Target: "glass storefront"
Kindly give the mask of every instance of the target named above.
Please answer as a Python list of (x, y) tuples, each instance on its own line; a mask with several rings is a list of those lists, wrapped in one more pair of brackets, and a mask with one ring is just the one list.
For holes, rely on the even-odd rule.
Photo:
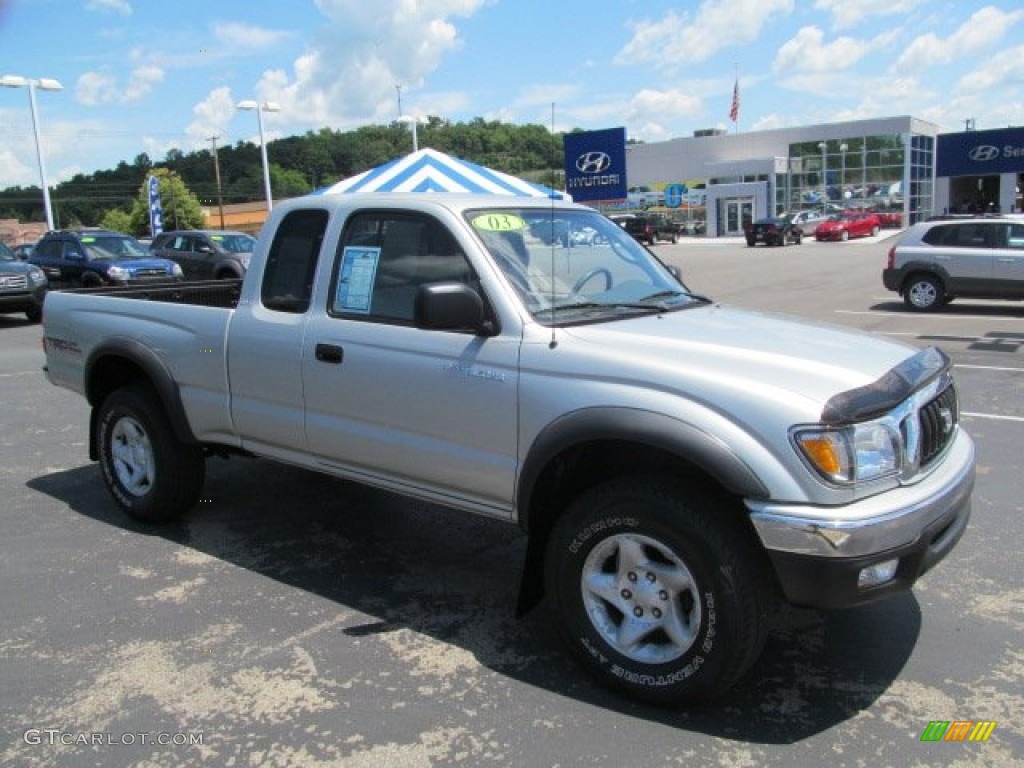
[[(777, 185), (776, 204), (781, 209), (791, 210), (818, 206), (902, 213), (912, 223), (930, 214), (933, 199), (932, 170), (934, 161), (935, 141), (932, 136), (893, 134), (887, 135), (852, 136), (842, 138), (789, 144), (789, 178)], [(905, 180), (909, 180), (909, 190), (905, 189)]]

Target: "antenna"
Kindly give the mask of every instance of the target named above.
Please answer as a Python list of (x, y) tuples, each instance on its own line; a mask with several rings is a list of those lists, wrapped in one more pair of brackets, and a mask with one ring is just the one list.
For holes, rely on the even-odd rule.
[(554, 219), (555, 205), (555, 102), (551, 103), (551, 133), (552, 137), (550, 165), (551, 169), (551, 187), (549, 195), (550, 205), (551, 263), (549, 283), (550, 288), (551, 338), (549, 344), (549, 349), (554, 349), (557, 345), (555, 329), (555, 223)]

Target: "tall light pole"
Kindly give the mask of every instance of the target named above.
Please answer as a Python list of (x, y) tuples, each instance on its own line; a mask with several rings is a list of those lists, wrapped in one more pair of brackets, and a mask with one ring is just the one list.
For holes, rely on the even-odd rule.
[(35, 91), (37, 87), (43, 90), (58, 91), (64, 88), (59, 81), (47, 78), (31, 79), (13, 75), (4, 75), (0, 80), (0, 86), (13, 88), (22, 87), (27, 87), (29, 92), (30, 105), (38, 164), (48, 230), (54, 230), (54, 222), (41, 144), (35, 95)]
[(840, 188), (841, 198), (844, 202), (846, 198), (845, 181), (845, 172), (846, 170), (845, 155), (848, 149), (848, 145), (844, 142), (839, 145), (839, 149), (841, 153), (841, 165)]
[(827, 205), (829, 199), (827, 185), (827, 143), (823, 141), (818, 144), (822, 157), (822, 201), (823, 205)]
[(418, 124), (425, 123), (424, 118), (407, 115), (401, 115), (396, 121), (403, 124), (409, 123), (411, 127), (413, 143), (413, 151), (414, 153), (418, 151), (418, 141), (417, 128)]
[(261, 153), (265, 191), (268, 212), (272, 210), (272, 200), (269, 170), (264, 134), (262, 112), (275, 112), (280, 111), (280, 106), (273, 102), (258, 102), (251, 99), (237, 103), (236, 108), (243, 110), (255, 110), (257, 114), (261, 149)]
[(220, 137), (216, 135), (208, 138), (212, 145), (212, 151), (215, 169), (215, 178), (217, 195), (220, 218), (220, 229), (225, 230), (224, 212), (221, 179), (216, 141)]

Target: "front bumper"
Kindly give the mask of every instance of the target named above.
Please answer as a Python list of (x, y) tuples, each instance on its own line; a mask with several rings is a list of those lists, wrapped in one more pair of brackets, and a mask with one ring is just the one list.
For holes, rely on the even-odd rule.
[(46, 292), (46, 286), (41, 286), (33, 289), (7, 293), (0, 293), (0, 313), (25, 312), (42, 307)]
[[(771, 561), (786, 599), (795, 604), (821, 608), (839, 608), (870, 602), (890, 594), (908, 590), (918, 578), (949, 553), (965, 531), (971, 511), (970, 498), (975, 478), (973, 441), (961, 430), (941, 463), (928, 477), (913, 485), (903, 486), (842, 507), (814, 507), (747, 500), (751, 519)], [(891, 560), (899, 561), (893, 578), (879, 585), (861, 588), (857, 580), (863, 568)]]

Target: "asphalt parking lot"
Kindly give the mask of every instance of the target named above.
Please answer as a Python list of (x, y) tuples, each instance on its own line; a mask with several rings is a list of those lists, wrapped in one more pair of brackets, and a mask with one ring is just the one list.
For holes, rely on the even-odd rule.
[[(945, 350), (956, 364), (964, 426), (977, 441), (979, 464), (971, 525), (958, 547), (907, 596), (836, 614), (788, 609), (776, 616), (765, 653), (750, 675), (725, 699), (695, 709), (669, 711), (636, 706), (593, 685), (564, 655), (541, 610), (517, 621), (513, 612), (524, 542), (515, 528), (258, 460), (210, 460), (203, 501), (186, 519), (165, 528), (143, 529), (118, 513), (86, 455), (87, 409), (83, 399), (48, 385), (41, 371), (40, 329), (15, 316), (0, 316), (0, 400), (4, 414), (0, 451), (3, 502), (0, 522), (0, 765), (59, 766), (440, 766), (1017, 766), (1024, 765), (1024, 568), (1019, 550), (1024, 532), (1024, 303), (955, 302), (939, 315), (913, 315), (881, 287), (880, 273), (889, 242), (880, 239), (771, 248), (692, 241), (654, 247), (667, 262), (678, 265), (691, 288), (725, 302), (768, 311), (784, 311)], [(995, 722), (986, 742), (921, 742), (931, 721)]]

